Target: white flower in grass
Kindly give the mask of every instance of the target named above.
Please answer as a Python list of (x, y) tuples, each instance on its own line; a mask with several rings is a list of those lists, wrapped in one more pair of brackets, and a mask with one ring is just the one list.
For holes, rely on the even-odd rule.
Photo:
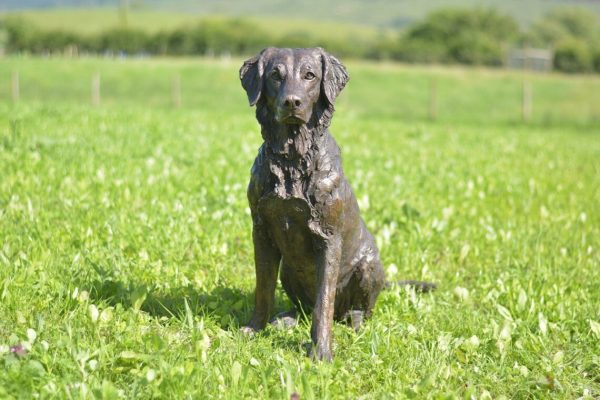
[(459, 259), (460, 263), (463, 263), (464, 261), (467, 257), (470, 251), (470, 247), (469, 244), (464, 244), (461, 249)]
[(78, 298), (79, 302), (86, 302), (88, 299), (89, 301), (89, 292), (84, 290), (80, 292)]
[(358, 203), (359, 207), (362, 211), (368, 210), (370, 205), (369, 198), (370, 197), (366, 194), (364, 195), (358, 199)]
[(180, 200), (176, 200), (173, 207), (174, 212), (180, 212), (184, 210), (184, 207)]
[(109, 308), (106, 308), (101, 312), (99, 316), (99, 320), (103, 323), (107, 323), (111, 321), (113, 318), (113, 316), (112, 307), (107, 307)]
[(589, 321), (591, 332), (592, 330), (593, 335), (599, 338), (600, 338), (600, 322), (595, 321), (590, 319)]
[(459, 300), (463, 301), (469, 298), (469, 290), (463, 287), (457, 286), (454, 290), (454, 294)]
[(559, 365), (561, 364), (564, 357), (564, 353), (563, 351), (558, 351), (553, 357), (552, 361), (554, 365)]
[(37, 337), (37, 334), (35, 330), (30, 328), (26, 330), (26, 332), (29, 343), (32, 344), (34, 343)]
[(50, 394), (55, 394), (57, 391), (57, 385), (53, 381), (49, 382), (45, 385), (42, 388), (43, 391)]
[(454, 209), (453, 206), (449, 206), (442, 209), (442, 217), (444, 220), (448, 220), (454, 213)]
[(152, 382), (156, 377), (156, 371), (153, 369), (149, 368), (146, 372), (146, 379), (148, 382)]
[(96, 173), (96, 177), (97, 177), (100, 182), (101, 180), (101, 182), (105, 180), (105, 170), (103, 168), (99, 168)]
[(475, 185), (473, 181), (471, 180), (470, 179), (467, 183), (467, 190), (466, 194), (469, 198), (471, 195)]
[(527, 294), (523, 289), (520, 289), (517, 305), (518, 310), (522, 311), (525, 309), (527, 302), (528, 299)]
[(540, 332), (543, 334), (541, 335), (546, 335), (547, 333), (547, 326), (548, 322), (543, 313), (540, 312), (538, 315), (538, 320)]
[(94, 359), (88, 361), (88, 366), (91, 371), (95, 371), (97, 369), (98, 361)]
[(388, 275), (393, 276), (394, 276), (398, 273), (398, 269), (396, 265), (394, 263), (390, 263), (387, 269), (388, 273)]
[(228, 251), (228, 246), (225, 242), (220, 246), (219, 251), (221, 254), (226, 255)]
[(394, 229), (392, 227), (388, 225), (384, 225), (381, 232), (382, 237), (385, 243), (389, 243)]
[(520, 372), (522, 376), (526, 377), (529, 375), (529, 371), (527, 367), (525, 366), (519, 365), (516, 361), (513, 367), (513, 368)]
[(502, 341), (510, 341), (512, 336), (512, 328), (510, 323), (504, 323), (503, 327), (498, 336), (499, 340)]
[(480, 346), (480, 341), (478, 337), (475, 335), (474, 335), (468, 339), (465, 343), (470, 349), (475, 349)]
[(96, 323), (99, 317), (99, 312), (97, 308), (94, 304), (90, 304), (88, 307), (88, 313), (92, 322), (95, 323)]
[(146, 249), (141, 249), (138, 253), (138, 255), (141, 261), (149, 261), (149, 255)]

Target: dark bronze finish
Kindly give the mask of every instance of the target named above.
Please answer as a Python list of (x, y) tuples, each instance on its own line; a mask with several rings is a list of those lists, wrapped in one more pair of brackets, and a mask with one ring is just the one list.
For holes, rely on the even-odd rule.
[(264, 141), (252, 166), (248, 194), (253, 224), (256, 275), (255, 308), (252, 318), (242, 330), (251, 333), (264, 328), (272, 315), (278, 273), (285, 291), (298, 310), (312, 313), (312, 356), (321, 360), (332, 360), (332, 325), (334, 320), (350, 320), (353, 327), (358, 329), (362, 320), (370, 315), (380, 292), (387, 284), (374, 239), (360, 216), (357, 201), (343, 172), (339, 147), (328, 130), (334, 110), (334, 101), (349, 80), (347, 70), (337, 59), (320, 48), (296, 49), (268, 48), (244, 63), (240, 70), (240, 78), (251, 106), (256, 105), (256, 114)]

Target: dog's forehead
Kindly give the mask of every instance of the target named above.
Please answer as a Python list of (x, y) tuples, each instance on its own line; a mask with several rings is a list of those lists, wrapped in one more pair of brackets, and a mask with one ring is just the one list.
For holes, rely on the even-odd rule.
[(282, 49), (278, 49), (275, 53), (271, 55), (269, 63), (271, 67), (282, 64), (292, 68), (305, 65), (309, 65), (313, 67), (317, 67), (320, 66), (321, 60), (319, 56), (318, 49), (314, 48), (298, 48), (296, 49), (284, 48)]

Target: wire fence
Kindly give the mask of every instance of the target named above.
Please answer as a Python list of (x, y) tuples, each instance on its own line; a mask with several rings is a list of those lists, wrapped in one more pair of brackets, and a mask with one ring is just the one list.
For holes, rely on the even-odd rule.
[[(441, 68), (420, 70), (416, 67), (387, 71), (385, 66), (359, 68), (359, 77), (353, 80), (339, 100), (338, 106), (352, 109), (361, 117), (387, 117), (408, 120), (528, 123), (555, 123), (600, 124), (600, 79), (585, 76), (576, 78), (548, 74), (534, 75), (508, 73), (504, 71), (454, 71)], [(70, 101), (97, 107), (114, 104), (135, 104), (149, 107), (198, 108), (212, 108), (216, 101), (246, 106), (243, 92), (237, 81), (235, 62), (189, 65), (154, 68), (154, 61), (140, 60), (135, 66), (100, 68), (69, 73), (68, 60), (61, 67), (66, 71), (54, 71), (47, 77), (31, 68), (14, 68), (7, 72), (9, 92), (8, 102), (15, 104), (36, 101), (50, 104)]]

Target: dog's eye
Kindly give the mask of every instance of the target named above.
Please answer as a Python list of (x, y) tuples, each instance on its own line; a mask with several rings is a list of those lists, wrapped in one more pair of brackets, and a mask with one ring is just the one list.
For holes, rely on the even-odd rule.
[(281, 74), (279, 70), (277, 69), (276, 69), (272, 71), (271, 75), (270, 75), (273, 80), (278, 81), (282, 81), (283, 79)]
[(305, 74), (304, 79), (308, 80), (312, 80), (316, 77), (315, 74), (309, 71)]

